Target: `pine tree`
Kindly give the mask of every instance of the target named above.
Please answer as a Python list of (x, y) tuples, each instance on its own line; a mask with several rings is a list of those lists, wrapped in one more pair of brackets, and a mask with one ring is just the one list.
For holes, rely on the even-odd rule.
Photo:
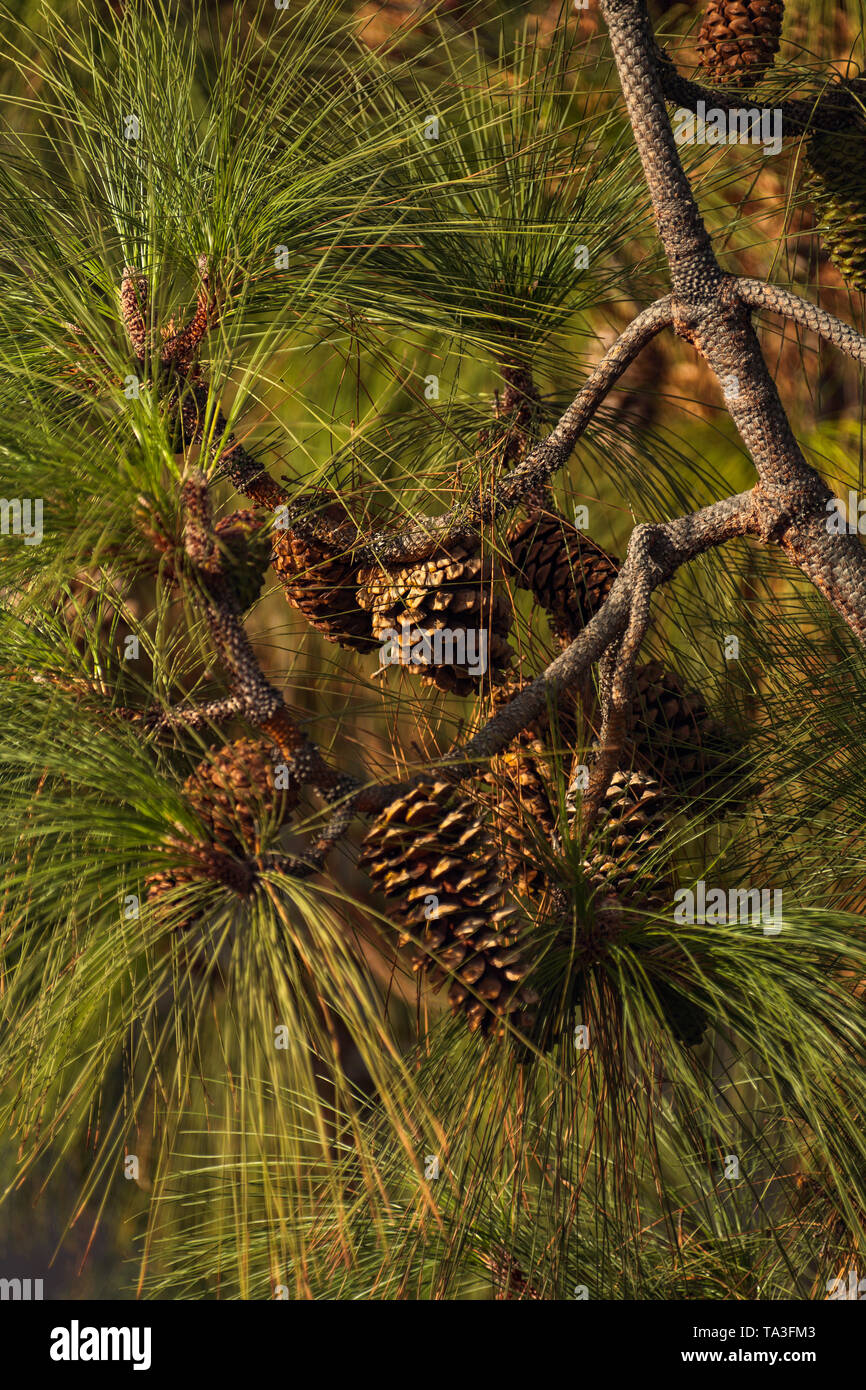
[[(850, 382), (830, 418), (808, 353), (785, 338), (784, 370), (756, 337), (751, 314), (772, 311), (840, 349), (852, 381), (866, 354), (862, 327), (827, 313), (808, 286), (773, 283), (790, 230), (785, 190), (815, 204), (828, 252), (855, 288), (865, 250), (856, 169), (844, 189), (832, 156), (861, 138), (860, 77), (816, 81), (857, 39), (810, 23), (805, 1), (764, 4), (706, 6), (697, 74), (678, 71), (679, 45), (662, 52), (639, 0), (599, 0), (606, 30), (567, 8), (479, 5), (234, 7), (217, 26), (204, 9), (145, 1), (91, 15), (61, 3), (4, 31), (3, 228), (0, 232), (0, 854), (1, 1198), (25, 1237), (44, 1187), (53, 1233), (103, 1221), (141, 1238), (139, 1268), (112, 1268), (100, 1291), (169, 1297), (574, 1299), (819, 1297), (866, 1235), (863, 815), (866, 559), (857, 529), (831, 532), (832, 492), (798, 446), (854, 490), (862, 401)], [(665, 104), (736, 109), (737, 88), (761, 79), (784, 115), (783, 178), (754, 149), (715, 150), (712, 176), (671, 138)], [(385, 653), (406, 627), (422, 649), (407, 665)], [(755, 230), (753, 157), (768, 218)], [(769, 922), (757, 915), (763, 892), (785, 905)], [(691, 19), (659, 4), (667, 34)], [(735, 1151), (743, 1178), (719, 1177)], [(643, 391), (652, 410), (623, 408)]]

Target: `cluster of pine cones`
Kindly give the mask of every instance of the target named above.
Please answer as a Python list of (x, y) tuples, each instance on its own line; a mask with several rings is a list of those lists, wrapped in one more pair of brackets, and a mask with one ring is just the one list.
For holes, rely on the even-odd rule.
[(274, 532), (273, 564), (289, 600), (325, 638), (351, 650), (368, 651), (389, 649), (389, 659), (419, 675), (424, 682), (464, 696), (478, 690), (485, 681), (499, 682), (513, 657), (507, 639), (511, 624), (511, 610), (504, 593), (505, 573), (495, 557), (457, 544), (434, 550), (427, 558), (404, 566), (360, 566), (353, 560), (351, 539), (339, 508), (334, 503), (317, 507), (315, 528), (296, 527)]
[[(413, 943), (415, 967), (435, 982), (448, 979), (451, 1008), (466, 1015), (472, 1029), (497, 1030), (506, 1018), (523, 1030), (532, 1031), (538, 998), (527, 978), (531, 972), (533, 935), (517, 925), (509, 895), (533, 899), (536, 913), (550, 887), (547, 868), (555, 859), (561, 824), (551, 772), (554, 749), (577, 747), (579, 710), (576, 706), (558, 710), (556, 731), (546, 716), (523, 731), (478, 780), (473, 793), (458, 792), (448, 780), (431, 778), (391, 803), (367, 833), (361, 863), (389, 902), (402, 944)], [(717, 794), (729, 774), (735, 749), (731, 736), (710, 715), (701, 697), (688, 695), (680, 679), (655, 661), (638, 668), (627, 765), (612, 778), (582, 869), (590, 897), (645, 911), (667, 911), (674, 897), (670, 881), (655, 868), (678, 797), (700, 798)], [(515, 584), (530, 591), (563, 643), (570, 642), (604, 602), (619, 570), (616, 562), (563, 517), (549, 511), (531, 515), (511, 528), (504, 566)], [(663, 1011), (676, 1036), (692, 1045), (700, 1040), (708, 1022), (702, 1013), (676, 992), (659, 990)], [(511, 699), (523, 686), (512, 674), (491, 692), (494, 708)]]

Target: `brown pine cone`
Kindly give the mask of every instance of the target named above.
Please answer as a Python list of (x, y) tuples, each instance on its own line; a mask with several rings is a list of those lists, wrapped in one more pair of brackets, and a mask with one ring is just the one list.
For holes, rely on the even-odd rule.
[(348, 649), (368, 651), (374, 646), (370, 616), (359, 607), (357, 599), (357, 569), (352, 559), (350, 540), (342, 511), (337, 505), (331, 504), (317, 509), (315, 529), (304, 527), (303, 534), (290, 528), (273, 530), (273, 565), (285, 589), (287, 598), (326, 639)]
[(463, 1011), (471, 1031), (487, 1032), (515, 1013), (520, 1027), (530, 1026), (536, 993), (524, 982), (530, 970), (519, 943), (519, 932), (509, 923), (517, 909), (505, 905), (501, 863), (486, 831), (471, 805), (445, 780), (431, 780), (416, 786), (390, 803), (377, 819), (363, 842), (360, 865), (366, 869), (375, 887), (395, 904), (394, 917), (401, 930), (400, 944), (415, 941), (415, 970), (423, 970), (435, 983), (450, 979), (449, 1000), (453, 1012)]
[(672, 906), (673, 894), (668, 884), (658, 877), (658, 867), (654, 868), (652, 878), (648, 877), (647, 860), (658, 852), (663, 842), (666, 825), (671, 813), (669, 803), (657, 782), (638, 771), (618, 772), (613, 775), (602, 804), (596, 830), (584, 865), (591, 885), (597, 893), (614, 895), (625, 904), (648, 911), (660, 911)]
[[(175, 837), (168, 837), (164, 843), (164, 849), (173, 861), (169, 866), (150, 875), (145, 879), (146, 901), (151, 908), (158, 908), (165, 897), (181, 887), (196, 883), (220, 883), (241, 897), (249, 896), (255, 885), (255, 875), (249, 865), (236, 858), (227, 847), (219, 844), (206, 845)], [(198, 908), (191, 905), (176, 923), (174, 929), (181, 934), (189, 931), (195, 924), (199, 916)]]
[(605, 601), (618, 574), (619, 563), (564, 517), (554, 513), (544, 513), (522, 520), (510, 530), (508, 538), (512, 563), (518, 586), (531, 591), (550, 616), (555, 633), (564, 642), (571, 642)]
[(487, 800), (491, 814), (491, 825), (511, 883), (518, 892), (527, 893), (541, 891), (545, 884), (545, 874), (538, 860), (539, 834), (551, 844), (555, 833), (555, 818), (543, 769), (544, 747), (536, 740), (522, 736), (493, 761), (484, 779), (491, 791)]
[[(637, 771), (615, 773), (604, 799), (597, 828), (584, 866), (596, 895), (602, 898), (615, 897), (624, 907), (661, 914), (672, 912), (673, 886), (669, 870), (659, 858), (672, 808), (659, 783)], [(676, 1039), (686, 1046), (697, 1046), (704, 1036), (709, 1020), (704, 1010), (665, 979), (655, 979), (652, 986), (664, 1019)]]
[(503, 1246), (497, 1246), (492, 1250), (481, 1254), (481, 1262), (489, 1272), (494, 1289), (494, 1296), (497, 1301), (528, 1300), (539, 1300), (543, 1297), (532, 1281), (528, 1279), (517, 1259)]
[(184, 791), (190, 804), (204, 823), (210, 841), (236, 854), (243, 854), (255, 849), (259, 828), (263, 821), (274, 822), (276, 827), (283, 825), (298, 802), (298, 785), (289, 778), (287, 788), (278, 789), (276, 785), (276, 768), (283, 761), (278, 751), (267, 740), (243, 738), (226, 745), (215, 755), (200, 762), (184, 783)]
[(708, 0), (698, 40), (698, 46), (703, 66), (713, 80), (723, 83), (736, 81), (740, 85), (749, 85), (759, 79), (772, 64), (779, 48), (784, 11), (782, 0)]
[(699, 694), (687, 694), (680, 678), (656, 660), (637, 667), (635, 674), (636, 692), (632, 709), (631, 743), (635, 760), (644, 770), (670, 790), (695, 797), (722, 792), (724, 783), (737, 775), (732, 759), (737, 747), (733, 736), (719, 721), (712, 717)]
[(486, 682), (497, 682), (513, 657), (507, 638), (511, 624), (511, 609), (501, 590), (502, 574), (494, 558), (455, 543), (446, 554), (442, 549), (410, 567), (365, 569), (359, 573), (358, 604), (372, 615), (373, 636), (381, 643), (391, 642), (394, 660), (420, 675), (424, 682), (461, 695), (469, 694)]

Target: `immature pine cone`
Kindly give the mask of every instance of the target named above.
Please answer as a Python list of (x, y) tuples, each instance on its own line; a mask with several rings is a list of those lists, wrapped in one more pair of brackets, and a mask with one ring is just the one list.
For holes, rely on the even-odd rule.
[(299, 801), (297, 784), (283, 772), (284, 787), (277, 788), (277, 768), (283, 761), (277, 749), (266, 740), (245, 738), (229, 743), (214, 756), (199, 763), (184, 783), (184, 790), (190, 804), (205, 824), (209, 839), (235, 852), (242, 853), (255, 847), (259, 825), (264, 821), (282, 826)]
[(449, 782), (434, 780), (418, 785), (396, 799), (381, 813), (364, 840), (359, 864), (366, 868), (375, 887), (395, 903), (394, 917), (402, 930), (400, 944), (415, 941), (415, 970), (423, 970), (435, 984), (450, 979), (449, 1000), (453, 1012), (463, 1011), (471, 1030), (486, 1032), (512, 1014), (519, 1014), (518, 1026), (530, 1027), (536, 994), (524, 981), (531, 970), (522, 953), (515, 928), (507, 924), (517, 910), (505, 905), (501, 863), (480, 819)]
[(698, 40), (702, 64), (712, 79), (721, 83), (735, 82), (742, 86), (749, 85), (759, 79), (772, 64), (780, 45), (784, 8), (782, 0), (708, 0)]
[(841, 96), (851, 115), (851, 129), (841, 131), (816, 131), (810, 137), (807, 150), (807, 163), (810, 173), (806, 186), (816, 211), (822, 239), (833, 262), (842, 274), (857, 290), (866, 291), (866, 113), (866, 78), (847, 83)]

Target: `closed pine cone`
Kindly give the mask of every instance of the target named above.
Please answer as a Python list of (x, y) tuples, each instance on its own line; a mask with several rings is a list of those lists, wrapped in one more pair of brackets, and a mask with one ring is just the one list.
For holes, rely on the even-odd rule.
[(563, 516), (549, 512), (532, 516), (516, 524), (509, 532), (509, 547), (517, 584), (530, 591), (549, 614), (556, 634), (562, 641), (571, 641), (599, 609), (609, 594), (618, 573), (619, 564)]
[[(599, 898), (615, 898), (624, 906), (644, 912), (669, 913), (673, 908), (673, 882), (657, 857), (664, 842), (664, 828), (670, 815), (670, 805), (658, 783), (638, 771), (617, 771), (610, 781), (596, 834), (584, 864), (591, 886)], [(703, 1009), (665, 979), (654, 979), (652, 985), (663, 1018), (675, 1038), (687, 1047), (697, 1047), (710, 1022)]]
[(759, 79), (772, 64), (779, 48), (784, 11), (782, 0), (709, 0), (704, 16), (698, 40), (698, 46), (703, 66), (713, 80), (723, 83), (734, 81), (741, 85), (748, 85)]
[[(513, 614), (500, 589), (501, 572), (493, 557), (483, 555), (457, 543), (447, 551), (437, 550), (427, 559), (407, 567), (365, 569), (359, 575), (358, 604), (372, 615), (373, 634), (378, 642), (406, 638), (406, 663), (424, 682), (464, 696), (476, 690), (486, 680), (497, 681), (513, 656), (507, 640)], [(484, 671), (471, 670), (483, 665)]]
[[(602, 898), (615, 897), (624, 907), (662, 914), (672, 912), (673, 888), (670, 876), (660, 860), (666, 826), (671, 810), (668, 800), (657, 782), (637, 771), (614, 773), (603, 803), (597, 830), (584, 866), (596, 895)], [(653, 988), (664, 1019), (676, 1039), (687, 1047), (700, 1044), (709, 1023), (705, 1011), (665, 979), (655, 979)]]
[(273, 565), (285, 589), (287, 598), (326, 639), (348, 649), (367, 651), (373, 647), (370, 615), (359, 607), (356, 596), (357, 570), (352, 560), (350, 544), (340, 508), (333, 504), (318, 510), (315, 528), (273, 530)]
[(624, 903), (647, 911), (663, 910), (672, 906), (672, 893), (668, 885), (658, 880), (658, 865), (654, 865), (652, 877), (648, 876), (647, 860), (659, 852), (670, 810), (666, 797), (656, 781), (635, 770), (629, 772), (617, 771), (612, 778), (601, 807), (597, 829), (590, 845), (585, 865), (590, 883), (597, 893), (614, 895)]
[(273, 820), (278, 827), (284, 823), (298, 802), (298, 787), (292, 779), (284, 789), (276, 787), (276, 766), (282, 762), (277, 750), (267, 740), (244, 738), (228, 744), (214, 756), (199, 763), (184, 783), (184, 791), (188, 801), (205, 825), (209, 840), (238, 854), (254, 848), (260, 822)]
[[(513, 886), (521, 893), (543, 890), (545, 875), (538, 861), (539, 835), (552, 844), (556, 822), (545, 773), (550, 725), (546, 710), (541, 717), (519, 733), (516, 739), (492, 761), (484, 777), (484, 788), (481, 798), (489, 814), (491, 826)], [(497, 713), (530, 683), (526, 680), (513, 676), (492, 692), (493, 710)], [(571, 720), (570, 733), (575, 731)]]
[(471, 1030), (486, 1032), (512, 1014), (519, 1014), (519, 1026), (530, 1026), (536, 993), (524, 982), (530, 969), (518, 944), (518, 933), (509, 922), (516, 910), (505, 905), (501, 864), (484, 826), (471, 806), (448, 781), (431, 780), (416, 786), (390, 803), (377, 819), (364, 840), (359, 865), (365, 867), (375, 887), (394, 903), (394, 917), (401, 931), (400, 944), (415, 941), (415, 970), (424, 970), (435, 984), (450, 979), (449, 999), (453, 1013), (463, 1012)]
[(516, 890), (523, 893), (541, 891), (545, 883), (545, 872), (538, 860), (538, 834), (551, 843), (555, 832), (555, 819), (543, 769), (544, 747), (538, 740), (522, 735), (493, 762), (484, 779), (491, 789), (490, 803), (492, 824), (510, 881)]
[(816, 131), (810, 136), (807, 152), (809, 175), (806, 186), (818, 217), (820, 234), (832, 261), (846, 279), (858, 290), (866, 292), (866, 113), (866, 79), (860, 78), (845, 84), (839, 95), (839, 102), (851, 117), (851, 128), (840, 131)]

